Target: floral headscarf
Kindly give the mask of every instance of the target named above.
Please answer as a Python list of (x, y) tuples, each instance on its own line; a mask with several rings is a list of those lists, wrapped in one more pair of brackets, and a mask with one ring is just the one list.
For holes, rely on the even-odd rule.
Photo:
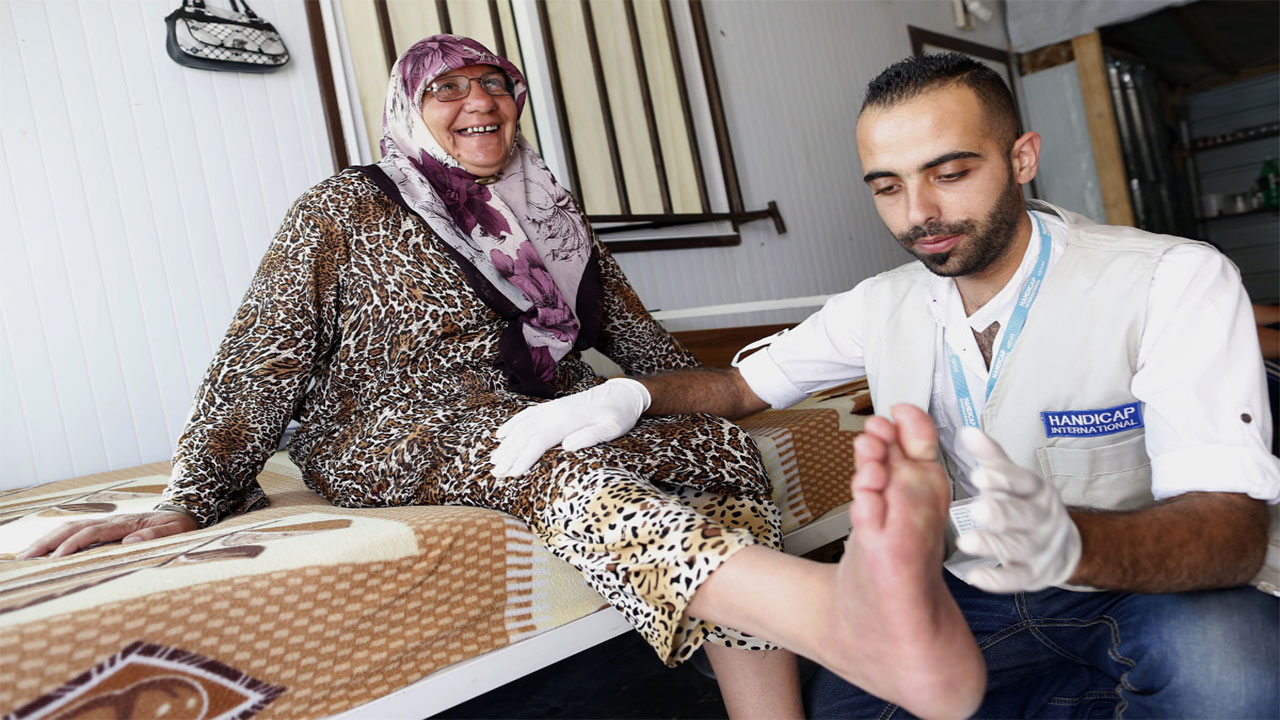
[(384, 110), (383, 159), (376, 165), (394, 184), (405, 204), (425, 221), (451, 249), (478, 295), (510, 322), (500, 341), (501, 364), (515, 390), (532, 395), (551, 397), (556, 363), (574, 348), (587, 348), (594, 342), (600, 319), (600, 291), (598, 269), (588, 228), (576, 204), (539, 157), (518, 134), (511, 155), (496, 178), (476, 178), (438, 145), (422, 118), (420, 108), (426, 86), (437, 77), (468, 65), (493, 65), (513, 78), (518, 120), (528, 92), (524, 77), (516, 67), (470, 38), (439, 34), (423, 39), (407, 50), (393, 66)]

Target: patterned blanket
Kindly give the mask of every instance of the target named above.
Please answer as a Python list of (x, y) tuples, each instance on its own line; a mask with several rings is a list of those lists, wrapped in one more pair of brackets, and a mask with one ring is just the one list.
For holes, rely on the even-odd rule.
[[(165, 485), (169, 467), (162, 463), (59, 482), (0, 495), (0, 668), (0, 711), (13, 718), (132, 717), (318, 717), (347, 710), (405, 686), (441, 668), (565, 624), (604, 605), (571, 567), (547, 554), (523, 524), (499, 512), (465, 507), (422, 507), (350, 510), (331, 506), (301, 483), (297, 469), (278, 453), (258, 477), (272, 505), (192, 533), (132, 545), (108, 544), (57, 560), (13, 561), (13, 555), (38, 535), (68, 518), (150, 509)], [(870, 409), (865, 388), (843, 388), (814, 398), (796, 409), (764, 412), (741, 421), (761, 446), (788, 532), (848, 501), (853, 439)]]

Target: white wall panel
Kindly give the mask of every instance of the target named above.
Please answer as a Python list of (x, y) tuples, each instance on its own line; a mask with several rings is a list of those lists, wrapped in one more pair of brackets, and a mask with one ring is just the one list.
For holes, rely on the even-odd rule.
[(288, 66), (270, 75), (209, 72), (180, 67), (165, 55), (163, 18), (177, 5), (169, 0), (0, 0), (0, 153), (5, 171), (0, 179), (0, 353), (0, 487), (13, 487), (168, 458), (201, 376), (278, 222), (295, 196), (332, 172), (303, 4), (289, 0), (255, 0), (255, 9), (279, 28), (293, 56)]
[[(939, 0), (830, 2), (823, 0), (709, 0), (703, 3), (745, 204), (749, 210), (763, 209), (769, 200), (777, 201), (789, 230), (778, 236), (768, 220), (742, 226), (742, 245), (735, 247), (620, 254), (618, 259), (648, 307), (670, 309), (840, 292), (872, 275), (910, 259), (881, 225), (863, 181), (854, 140), (856, 117), (867, 83), (886, 66), (911, 54), (908, 24), (997, 48), (1008, 46), (999, 4), (996, 16), (973, 31), (955, 30), (950, 3)], [(808, 311), (792, 310), (669, 322), (676, 329), (791, 321), (805, 317)]]
[(1089, 33), (1097, 28), (1121, 23), (1152, 13), (1169, 6), (1184, 4), (1192, 0), (1093, 0), (1006, 0), (1007, 23), (1010, 36), (1010, 46), (1019, 52), (1026, 52)]
[(1077, 66), (1074, 61), (1021, 77), (1027, 128), (1036, 130), (1043, 137), (1037, 179), (1039, 198), (1103, 222), (1106, 216)]
[[(0, 443), (0, 464), (16, 477), (35, 477), (35, 461), (30, 440), (29, 422), (15, 410), (21, 405), (23, 384), (19, 382), (19, 375), (35, 384), (45, 379), (38, 375), (28, 378), (25, 368), (19, 368), (15, 362), (15, 346), (19, 338), (30, 335), (31, 327), (39, 328), (39, 323), (30, 319), (31, 304), (22, 299), (33, 297), (29, 274), (25, 272), (8, 272), (4, 282), (0, 282), (0, 339)], [(20, 229), (9, 156), (5, 146), (4, 136), (0, 134), (0, 167), (6, 170), (0, 173), (0, 264), (7, 268), (25, 264), (19, 243)], [(5, 64), (6, 56), (0, 54), (0, 91), (11, 89), (16, 74)], [(0, 17), (0, 49), (13, 43), (10, 25)], [(13, 109), (14, 104), (6, 106), (5, 113)]]

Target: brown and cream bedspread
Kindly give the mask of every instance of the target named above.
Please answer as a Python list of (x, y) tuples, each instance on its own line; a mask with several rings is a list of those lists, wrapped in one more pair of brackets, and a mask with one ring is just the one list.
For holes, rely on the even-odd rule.
[[(135, 717), (317, 717), (340, 712), (399, 689), (443, 667), (560, 626), (604, 605), (570, 566), (545, 552), (523, 524), (499, 512), (466, 507), (336, 508), (302, 485), (295, 467), (280, 453), (270, 460), (258, 478), (272, 505), (191, 533), (133, 545), (108, 544), (57, 560), (14, 561), (12, 556), (42, 532), (69, 518), (147, 510), (155, 504), (169, 474), (165, 462), (53, 483), (0, 495), (0, 710), (12, 718)], [(853, 439), (870, 409), (865, 387), (826, 392), (791, 410), (762, 412), (740, 422), (758, 440), (788, 532), (848, 501)]]

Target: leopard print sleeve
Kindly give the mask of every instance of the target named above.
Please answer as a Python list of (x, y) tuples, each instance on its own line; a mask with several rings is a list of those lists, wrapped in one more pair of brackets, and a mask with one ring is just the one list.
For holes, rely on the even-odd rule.
[(615, 260), (597, 236), (595, 242), (599, 260), (603, 298), (603, 317), (596, 349), (616, 363), (629, 375), (643, 375), (683, 368), (699, 367), (698, 361), (649, 314)]
[(255, 477), (276, 448), (318, 365), (337, 334), (338, 274), (346, 249), (345, 236), (331, 219), (342, 216), (329, 207), (336, 188), (330, 179), (303, 195), (291, 208), (266, 253), (195, 396), (191, 412), (176, 447), (171, 477), (163, 498), (164, 504), (180, 506), (204, 528), (227, 516), (266, 506), (268, 501)]

